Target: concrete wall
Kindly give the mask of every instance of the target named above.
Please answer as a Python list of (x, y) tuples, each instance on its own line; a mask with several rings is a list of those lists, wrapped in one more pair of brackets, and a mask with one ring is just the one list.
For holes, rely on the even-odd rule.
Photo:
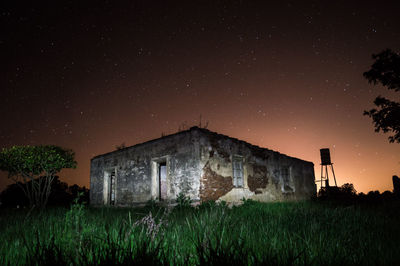
[[(116, 205), (123, 206), (143, 203), (149, 200), (158, 198), (158, 164), (163, 162), (167, 163), (167, 201), (174, 201), (179, 193), (183, 193), (194, 201), (222, 200), (233, 202), (246, 198), (263, 201), (267, 201), (309, 198), (316, 193), (313, 163), (294, 158), (235, 139), (196, 127), (186, 131), (95, 157), (91, 160), (91, 204), (96, 205), (107, 204), (108, 174), (114, 169), (116, 173)], [(243, 165), (243, 187), (234, 187), (232, 160), (240, 160)], [(284, 181), (285, 171), (288, 178)]]
[(199, 149), (193, 136), (190, 131), (185, 131), (141, 144), (95, 157), (91, 161), (91, 178), (90, 183), (91, 187), (90, 192), (91, 204), (96, 205), (101, 205), (106, 203), (107, 193), (107, 172), (111, 169), (116, 169), (116, 201), (115, 205), (123, 206), (146, 202), (152, 199), (156, 200), (158, 196), (158, 170), (157, 163), (166, 162), (167, 166), (167, 200), (175, 200), (177, 195), (181, 192), (194, 199), (198, 199), (198, 194), (200, 183), (199, 177), (198, 160)]
[[(264, 201), (287, 200), (294, 200), (307, 199), (316, 194), (316, 190), (313, 163), (291, 157), (266, 149), (255, 146), (239, 140), (215, 133), (202, 129), (198, 129), (204, 133), (200, 135), (200, 169), (201, 167), (200, 198), (202, 201), (213, 200), (223, 200), (229, 202), (239, 202), (242, 198)], [(233, 187), (233, 172), (232, 161), (234, 157), (238, 158), (242, 158), (243, 165), (244, 183), (242, 187)], [(284, 175), (285, 168), (288, 173), (288, 179), (284, 180)]]

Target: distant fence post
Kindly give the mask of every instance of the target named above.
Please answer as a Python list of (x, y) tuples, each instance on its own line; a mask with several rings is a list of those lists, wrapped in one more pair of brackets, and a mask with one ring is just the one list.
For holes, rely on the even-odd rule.
[(394, 175), (392, 179), (393, 181), (393, 193), (397, 195), (400, 195), (400, 178), (398, 176)]

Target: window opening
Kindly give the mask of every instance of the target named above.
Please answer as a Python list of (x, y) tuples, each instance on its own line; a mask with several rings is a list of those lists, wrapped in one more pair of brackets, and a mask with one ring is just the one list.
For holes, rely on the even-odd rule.
[(292, 187), (291, 181), (290, 168), (288, 167), (283, 167), (281, 170), (281, 175), (283, 183), (283, 191), (286, 192), (292, 192), (294, 191)]
[(241, 157), (234, 157), (233, 160), (233, 183), (234, 187), (243, 187), (243, 161)]

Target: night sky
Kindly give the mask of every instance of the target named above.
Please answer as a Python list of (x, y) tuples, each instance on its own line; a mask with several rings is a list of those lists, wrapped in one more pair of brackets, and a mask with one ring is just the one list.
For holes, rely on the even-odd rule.
[[(68, 183), (89, 186), (90, 158), (111, 151), (123, 143), (128, 146), (177, 132), (179, 127), (198, 125), (200, 114), (204, 123), (208, 121), (208, 129), (315, 163), (316, 179), (320, 176), (319, 148), (330, 148), (338, 185), (352, 182), (358, 192), (392, 190), (391, 176), (400, 173), (400, 144), (388, 143), (387, 135), (375, 133), (371, 118), (363, 115), (363, 111), (374, 107), (373, 100), (380, 94), (398, 102), (399, 96), (382, 87), (370, 85), (362, 75), (373, 63), (371, 55), (387, 48), (400, 52), (400, 1), (258, 1), (181, 1), (53, 1), (48, 4), (31, 1), (5, 4), (3, 0), (0, 6), (0, 113), (0, 146), (52, 144), (75, 150), (78, 169), (61, 171), (62, 180)], [(0, 191), (10, 182), (3, 171), (0, 176)]]

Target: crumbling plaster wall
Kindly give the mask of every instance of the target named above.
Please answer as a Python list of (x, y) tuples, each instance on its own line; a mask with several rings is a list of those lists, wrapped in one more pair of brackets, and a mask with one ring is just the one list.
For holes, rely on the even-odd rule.
[(112, 169), (116, 169), (116, 201), (115, 205), (123, 206), (146, 202), (149, 200), (157, 198), (158, 184), (155, 175), (155, 166), (157, 162), (163, 161), (167, 161), (167, 200), (175, 200), (177, 196), (181, 192), (193, 199), (199, 199), (198, 193), (200, 184), (198, 159), (199, 151), (198, 143), (191, 132), (182, 132), (179, 134), (171, 135), (165, 137), (95, 157), (91, 162), (91, 203), (94, 205), (100, 205), (104, 204), (104, 172)]
[[(249, 144), (245, 142), (208, 131), (204, 131), (205, 134), (201, 134), (199, 139), (200, 149), (200, 167), (201, 171), (200, 184), (200, 197), (201, 201), (214, 200), (223, 200), (229, 202), (240, 202), (243, 198), (261, 201), (290, 200), (306, 199), (316, 194), (313, 163), (294, 158), (269, 150), (260, 148)], [(243, 164), (244, 183), (243, 187), (233, 187), (233, 173), (232, 162), (233, 156), (242, 156)], [(289, 182), (284, 181), (282, 175), (283, 168), (288, 169), (290, 178)]]
[[(123, 206), (146, 202), (157, 197), (158, 186), (155, 174), (157, 168), (156, 162), (167, 161), (167, 192), (168, 200), (174, 201), (181, 192), (195, 201), (222, 200), (229, 202), (237, 202), (244, 198), (262, 201), (269, 201), (295, 199), (307, 199), (316, 193), (313, 163), (294, 158), (235, 139), (200, 128), (192, 128), (191, 130), (182, 132), (106, 154), (95, 157), (91, 162), (91, 204), (98, 205), (104, 204), (104, 172), (114, 168), (116, 172), (116, 205)], [(232, 161), (234, 157), (242, 159), (244, 182), (243, 187), (234, 187)], [(284, 168), (288, 169), (290, 176), (289, 182), (283, 181), (282, 172)]]

